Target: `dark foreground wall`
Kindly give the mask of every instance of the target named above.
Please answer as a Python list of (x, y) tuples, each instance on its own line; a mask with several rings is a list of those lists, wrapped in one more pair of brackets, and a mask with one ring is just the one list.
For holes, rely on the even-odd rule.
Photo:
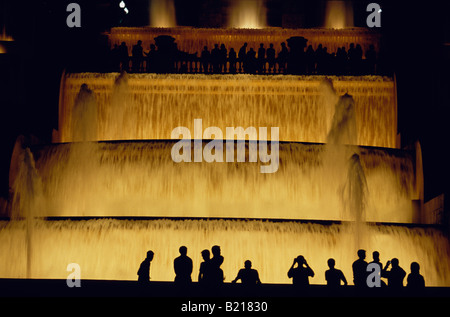
[(351, 286), (342, 287), (335, 291), (331, 291), (325, 285), (311, 285), (308, 290), (296, 291), (291, 284), (264, 284), (251, 291), (244, 289), (241, 284), (225, 283), (219, 291), (205, 290), (194, 282), (188, 290), (179, 289), (172, 282), (153, 282), (143, 287), (134, 281), (82, 280), (79, 288), (69, 288), (64, 280), (52, 280), (0, 279), (0, 305), (6, 307), (11, 305), (25, 309), (49, 311), (56, 310), (60, 312), (61, 306), (72, 309), (85, 308), (92, 313), (97, 310), (102, 313), (110, 311), (116, 314), (121, 311), (130, 314), (134, 311), (151, 315), (154, 311), (158, 315), (183, 315), (187, 312), (206, 315), (227, 315), (239, 312), (270, 315), (283, 313), (289, 315), (293, 312), (309, 311), (314, 310), (322, 314), (358, 310), (389, 308), (396, 307), (413, 311), (418, 307), (434, 308), (445, 307), (450, 299), (450, 288), (442, 288), (430, 287), (419, 293), (411, 293), (406, 290), (390, 292), (385, 289), (358, 290)]
[(245, 288), (242, 284), (225, 283), (218, 289), (205, 289), (195, 282), (187, 288), (182, 288), (171, 282), (151, 282), (146, 285), (142, 285), (135, 281), (81, 280), (81, 287), (67, 287), (66, 280), (54, 279), (0, 279), (0, 297), (130, 297), (152, 297), (159, 298), (170, 297), (175, 298), (190, 297), (197, 298), (201, 297), (218, 298), (224, 297), (235, 298), (251, 297), (266, 298), (272, 297), (279, 298), (283, 297), (330, 298), (349, 298), (353, 297), (366, 298), (374, 297), (378, 298), (389, 297), (395, 298), (416, 297), (450, 297), (450, 288), (440, 287), (428, 287), (419, 292), (412, 292), (405, 288), (401, 290), (390, 290), (385, 288), (361, 290), (351, 286), (343, 286), (338, 289), (330, 289), (324, 285), (312, 285), (308, 288), (299, 290), (290, 284), (262, 284), (252, 289)]

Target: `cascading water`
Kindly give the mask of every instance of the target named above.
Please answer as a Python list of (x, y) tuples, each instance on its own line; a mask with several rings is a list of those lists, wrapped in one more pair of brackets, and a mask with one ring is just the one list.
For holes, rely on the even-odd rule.
[(327, 136), (327, 143), (323, 157), (325, 169), (328, 169), (328, 173), (335, 171), (347, 171), (346, 181), (342, 187), (341, 195), (344, 212), (359, 225), (363, 220), (364, 209), (366, 208), (365, 193), (367, 190), (367, 184), (364, 170), (360, 160), (360, 149), (356, 147), (345, 147), (342, 145), (350, 145), (357, 144), (357, 140), (355, 108), (355, 104), (352, 96), (346, 94), (340, 97), (337, 96), (335, 90), (331, 81), (325, 80), (322, 85), (327, 86), (324, 90), (330, 101), (336, 101), (335, 109), (329, 132)]
[[(155, 252), (151, 274), (153, 280), (174, 280), (172, 265), (180, 245), (186, 245), (194, 263), (194, 280), (201, 260), (200, 252), (216, 244), (221, 246), (225, 261), (222, 267), (228, 282), (232, 279), (245, 260), (250, 259), (264, 282), (289, 283), (286, 273), (294, 257), (303, 254), (317, 274), (312, 283), (323, 283), (327, 259), (333, 257), (351, 282), (351, 264), (358, 248), (380, 252), (382, 260), (397, 257), (405, 268), (413, 261), (419, 262), (427, 285), (450, 285), (450, 248), (447, 238), (436, 229), (368, 224), (363, 221), (415, 223), (412, 201), (417, 198), (414, 152), (402, 150), (339, 144), (346, 138), (337, 137), (328, 145), (291, 142), (279, 143), (279, 170), (272, 174), (261, 174), (259, 168), (263, 163), (206, 163), (175, 163), (171, 158), (171, 149), (176, 140), (168, 141), (172, 129), (183, 124), (192, 130), (193, 118), (202, 118), (204, 126), (280, 127), (280, 141), (303, 141), (307, 133), (295, 131), (301, 124), (312, 125), (310, 131), (321, 143), (332, 136), (329, 128), (353, 124), (353, 119), (340, 126), (337, 122), (353, 111), (356, 118), (356, 140), (377, 143), (397, 116), (392, 81), (380, 78), (336, 79), (331, 87), (324, 86), (319, 78), (240, 76), (117, 75), (82, 74), (66, 76), (61, 95), (59, 141), (72, 142), (78, 125), (72, 109), (95, 104), (97, 111), (96, 140), (129, 139), (121, 142), (80, 142), (24, 148), (17, 145), (12, 160), (11, 180), (18, 207), (40, 198), (39, 217), (116, 217), (180, 217), (185, 219), (120, 220), (116, 219), (66, 220), (36, 220), (30, 225), (24, 220), (0, 223), (0, 277), (25, 277), (30, 266), (32, 278), (67, 278), (67, 263), (79, 263), (86, 279), (136, 279), (136, 271), (148, 248)], [(336, 220), (334, 224), (296, 222), (295, 219)], [(336, 128), (336, 135), (344, 133), (348, 140), (355, 140), (347, 128)], [(384, 114), (388, 119), (378, 128), (378, 114)], [(321, 87), (330, 92), (331, 102), (320, 91)], [(393, 149), (392, 138), (381, 138)], [(80, 88), (84, 82), (92, 93)], [(354, 97), (337, 97), (347, 92)], [(155, 141), (130, 141), (137, 138)], [(90, 102), (93, 93), (96, 103)]]
[(346, 94), (344, 96), (340, 97), (336, 105), (332, 121), (331, 127), (327, 136), (327, 143), (336, 144), (357, 144), (356, 121), (355, 109), (353, 97)]
[[(327, 260), (331, 257), (335, 259), (338, 267), (342, 269), (350, 284), (352, 280), (351, 264), (356, 258), (355, 231), (350, 224), (337, 224), (327, 225), (306, 223), (284, 222), (221, 220), (124, 220), (102, 219), (98, 220), (80, 220), (38, 221), (35, 225), (33, 240), (34, 251), (32, 260), (33, 278), (67, 278), (67, 263), (78, 263), (82, 269), (82, 279), (137, 280), (136, 272), (147, 250), (151, 249), (156, 253), (150, 269), (153, 281), (174, 281), (173, 260), (179, 255), (178, 248), (182, 245), (187, 246), (189, 256), (193, 259), (194, 269), (192, 277), (196, 281), (201, 258), (200, 252), (214, 245), (220, 245), (225, 260), (222, 266), (226, 282), (232, 281), (247, 258), (251, 260), (254, 268), (258, 270), (263, 283), (290, 283), (287, 274), (293, 258), (300, 254), (304, 255), (316, 274), (310, 283), (325, 284), (324, 273), (327, 268)], [(394, 226), (367, 225), (366, 238), (360, 246), (369, 252), (379, 250), (383, 262), (394, 257), (399, 258), (401, 266), (407, 270), (410, 263), (415, 260), (421, 264), (421, 272), (428, 286), (449, 286), (450, 282), (448, 273), (450, 249), (447, 238), (437, 230)], [(26, 276), (26, 246), (24, 221), (11, 222), (0, 222), (0, 271), (2, 277), (22, 278)]]
[(31, 260), (33, 256), (36, 219), (42, 216), (46, 205), (43, 193), (42, 182), (40, 177), (35, 167), (34, 157), (29, 148), (18, 150), (23, 140), (19, 138), (16, 147), (18, 151), (18, 170), (17, 177), (12, 188), (14, 194), (12, 200), (12, 213), (11, 218), (15, 221), (22, 218), (25, 219), (25, 226), (24, 230), (25, 236), (25, 244), (22, 248), (26, 253), (26, 265), (24, 269), (27, 278), (33, 277), (33, 269)]
[(177, 26), (176, 20), (174, 0), (149, 0), (149, 18), (150, 26), (160, 28), (173, 27)]
[[(186, 162), (176, 163), (172, 161), (171, 150), (176, 141), (135, 141), (129, 142), (77, 143), (51, 145), (32, 149), (37, 159), (36, 167), (42, 180), (47, 204), (45, 216), (117, 216), (253, 218), (343, 220), (354, 220), (344, 212), (340, 191), (347, 178), (347, 164), (345, 160), (339, 168), (326, 166), (323, 158), (325, 146), (321, 145), (294, 143), (280, 143), (279, 148), (279, 170), (271, 174), (260, 174), (260, 166), (269, 164), (259, 162), (231, 163)], [(393, 150), (352, 147), (345, 147), (350, 153), (359, 152), (364, 166), (369, 190), (372, 194), (366, 205), (367, 221), (411, 223), (414, 217), (411, 200), (415, 198), (413, 157), (411, 153)], [(341, 154), (341, 149), (329, 154), (336, 157)]]
[[(360, 249), (362, 244), (362, 240), (367, 234), (364, 223), (365, 219), (365, 213), (367, 206), (367, 183), (364, 169), (361, 163), (360, 157), (361, 153), (359, 147), (343, 147), (347, 145), (357, 144), (357, 131), (356, 126), (355, 103), (353, 97), (347, 94), (339, 97), (336, 93), (332, 82), (328, 80), (324, 80), (322, 84), (322, 90), (324, 94), (329, 102), (336, 102), (335, 109), (330, 129), (327, 136), (327, 144), (323, 155), (324, 165), (328, 175), (333, 175), (335, 180), (345, 178), (344, 182), (338, 186), (340, 193), (343, 219), (350, 219), (354, 221), (355, 247)], [(347, 175), (343, 176), (343, 171), (347, 171)], [(393, 212), (399, 212), (398, 209)]]
[(229, 13), (229, 21), (228, 26), (232, 28), (248, 28), (252, 29), (257, 28), (263, 28), (267, 26), (267, 9), (265, 5), (265, 0), (235, 0), (231, 2)]
[(333, 0), (329, 1), (326, 1), (325, 14), (325, 20), (324, 27), (334, 29), (340, 29), (348, 27), (353, 27), (354, 23), (353, 2), (346, 0)]
[(90, 89), (86, 85), (82, 85), (78, 94), (75, 100), (72, 117), (72, 135), (75, 142), (83, 142), (95, 140), (97, 139), (97, 121), (98, 123), (97, 114), (97, 107), (95, 97)]
[[(175, 75), (131, 74), (122, 80), (116, 80), (120, 74), (98, 74), (84, 73), (66, 75), (63, 80), (59, 113), (59, 130), (54, 142), (73, 142), (72, 129), (72, 110), (81, 85), (86, 84), (94, 93), (98, 108), (97, 140), (171, 139), (171, 130), (179, 126), (188, 127), (192, 132), (194, 119), (201, 118), (204, 126), (216, 126), (225, 131), (225, 127), (279, 127), (281, 141), (293, 141), (325, 143), (333, 116), (335, 103), (329, 103), (321, 93), (323, 76), (307, 76), (197, 75)], [(356, 121), (357, 145), (363, 145), (396, 148), (397, 112), (394, 81), (385, 77), (365, 76), (363, 77), (331, 77), (336, 93), (340, 95), (347, 93), (353, 96)]]
[(348, 204), (347, 209), (354, 215), (352, 215), (358, 224), (365, 220), (365, 213), (366, 205), (365, 201), (367, 193), (367, 184), (365, 176), (365, 173), (361, 164), (360, 157), (358, 154), (353, 154), (349, 161), (348, 168), (347, 181), (343, 193), (343, 201)]

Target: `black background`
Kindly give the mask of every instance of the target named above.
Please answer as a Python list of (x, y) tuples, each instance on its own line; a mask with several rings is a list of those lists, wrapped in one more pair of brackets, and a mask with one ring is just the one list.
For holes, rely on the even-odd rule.
[[(11, 152), (17, 135), (34, 135), (42, 142), (50, 142), (52, 129), (57, 129), (59, 84), (63, 69), (74, 63), (85, 63), (88, 67), (93, 55), (103, 53), (107, 43), (101, 33), (113, 26), (135, 26), (148, 24), (148, 0), (125, 0), (130, 12), (126, 17), (117, 4), (121, 1), (93, 0), (72, 1), (60, 0), (10, 1), (0, 0), (0, 26), (6, 25), (6, 32), (15, 39), (15, 53), (0, 57), (0, 196), (8, 197), (8, 175)], [(450, 104), (450, 62), (450, 46), (443, 45), (450, 42), (450, 23), (446, 21), (450, 11), (449, 1), (376, 1), (382, 6), (381, 25), (382, 40), (391, 66), (396, 75), (398, 87), (398, 129), (402, 137), (402, 146), (407, 146), (417, 140), (421, 142), (423, 154), (425, 181), (425, 201), (448, 190), (448, 170), (446, 154), (449, 148), (448, 133), (448, 108)], [(283, 12), (305, 11), (305, 27), (317, 27), (323, 24), (323, 1), (267, 0), (269, 26), (281, 26)], [(227, 4), (226, 0), (175, 0), (178, 24), (203, 27), (209, 10), (221, 11)], [(81, 7), (81, 28), (69, 28), (66, 24), (66, 7), (69, 2), (77, 2)], [(354, 1), (355, 26), (365, 26), (366, 7), (371, 1)]]

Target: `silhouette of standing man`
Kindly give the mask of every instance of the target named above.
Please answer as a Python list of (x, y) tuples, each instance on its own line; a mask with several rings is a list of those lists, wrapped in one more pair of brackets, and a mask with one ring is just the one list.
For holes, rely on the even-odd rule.
[[(301, 255), (300, 255), (296, 258), (295, 258), (293, 263), (291, 267), (288, 272), (288, 276), (289, 278), (293, 278), (293, 285), (299, 287), (305, 287), (309, 286), (309, 276), (314, 277), (314, 272), (309, 266), (307, 262), (303, 256)], [(295, 269), (294, 267), (297, 262), (298, 265)]]
[(359, 259), (354, 262), (353, 263), (352, 267), (353, 271), (353, 283), (354, 283), (356, 287), (366, 287), (367, 285), (367, 262), (363, 260), (366, 258), (366, 250), (358, 250), (358, 257)]
[(423, 276), (419, 273), (420, 271), (420, 267), (419, 263), (415, 262), (412, 262), (410, 266), (411, 272), (408, 276), (407, 279), (407, 286), (409, 289), (417, 291), (418, 290), (423, 290), (425, 287), (425, 282)]
[(141, 69), (143, 58), (143, 53), (142, 42), (143, 41), (139, 40), (136, 45), (135, 44), (132, 48), (132, 67), (134, 72), (139, 72)]
[(201, 254), (204, 261), (200, 264), (200, 266), (198, 280), (199, 283), (204, 286), (209, 287), (211, 283), (211, 266), (210, 251), (206, 249), (201, 252)]
[(121, 70), (124, 71), (128, 72), (129, 68), (129, 61), (128, 48), (125, 42), (122, 42), (120, 46), (118, 48), (118, 54), (121, 65)]
[(362, 249), (361, 249), (356, 252), (359, 258), (359, 259), (353, 262), (352, 266), (353, 272), (353, 277), (354, 285), (358, 287), (366, 287), (367, 285), (366, 278), (367, 280), (367, 262), (365, 261), (366, 255), (366, 251)]
[(175, 277), (175, 283), (179, 285), (185, 286), (189, 285), (192, 281), (191, 277), (193, 266), (192, 259), (187, 256), (187, 247), (182, 245), (179, 249), (180, 256), (174, 259), (174, 268), (176, 276)]
[(266, 53), (268, 65), (268, 72), (274, 73), (275, 57), (276, 54), (273, 43), (270, 43), (270, 45), (268, 49), (267, 47)]
[(150, 280), (150, 263), (153, 259), (154, 255), (153, 251), (149, 250), (147, 253), (147, 256), (141, 264), (137, 273), (138, 277), (138, 282), (143, 283), (148, 283)]
[(239, 71), (242, 72), (243, 72), (244, 66), (245, 62), (246, 64), (247, 46), (248, 44), (245, 42), (243, 46), (239, 49), (238, 55), (239, 63)]
[[(381, 278), (381, 274), (383, 267), (383, 266), (380, 260), (380, 255), (378, 251), (374, 251), (372, 255), (373, 255), (373, 261), (368, 264), (374, 263), (378, 265), (379, 267), (379, 277)], [(381, 285), (381, 286), (385, 287), (386, 285), (386, 283), (382, 280), (380, 279)]]
[(221, 251), (220, 246), (216, 245), (211, 248), (213, 256), (210, 261), (210, 265), (211, 272), (210, 270), (212, 284), (216, 285), (220, 285), (223, 283), (224, 277), (223, 271), (220, 267), (224, 261), (224, 257), (221, 255)]

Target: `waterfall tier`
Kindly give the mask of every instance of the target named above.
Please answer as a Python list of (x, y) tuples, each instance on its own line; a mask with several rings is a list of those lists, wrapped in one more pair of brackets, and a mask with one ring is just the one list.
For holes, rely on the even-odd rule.
[[(414, 152), (400, 150), (350, 146), (335, 147), (318, 144), (280, 142), (278, 154), (279, 167), (275, 173), (265, 174), (260, 172), (260, 167), (270, 163), (249, 162), (249, 141), (245, 142), (245, 162), (237, 162), (238, 144), (234, 143), (234, 162), (225, 162), (226, 145), (223, 152), (224, 162), (184, 162), (176, 163), (172, 160), (171, 151), (176, 141), (88, 142), (84, 143), (56, 144), (31, 149), (35, 162), (27, 156), (19, 153), (15, 154), (20, 172), (11, 183), (17, 197), (42, 197), (44, 204), (40, 216), (116, 216), (249, 218), (346, 220), (355, 220), (351, 212), (346, 211), (353, 202), (348, 196), (349, 180), (353, 178), (348, 161), (355, 152), (359, 155), (367, 183), (368, 199), (365, 204), (365, 221), (410, 223), (417, 221), (412, 200), (419, 199), (416, 188)], [(194, 142), (187, 141), (194, 153)], [(203, 150), (208, 142), (203, 141)]]
[[(77, 119), (75, 104), (82, 85), (86, 84), (93, 94), (92, 106), (97, 108), (92, 117), (84, 120), (91, 121), (95, 131), (86, 139), (93, 141), (151, 139), (170, 139), (172, 129), (181, 126), (187, 127), (193, 131), (194, 118), (202, 118), (204, 127), (213, 126), (218, 127), (224, 131), (226, 127), (279, 127), (279, 137), (281, 141), (325, 143), (335, 110), (334, 92), (327, 91), (323, 84), (324, 76), (282, 76), (232, 75), (209, 76), (205, 75), (177, 75), (131, 74), (118, 79), (118, 73), (106, 74), (84, 73), (66, 75), (61, 83), (59, 118), (59, 128), (54, 137), (54, 142), (66, 142), (81, 141), (76, 137), (75, 126)], [(376, 76), (363, 77), (330, 77), (337, 95), (349, 94), (353, 97), (355, 105), (357, 145), (396, 148), (397, 124), (397, 112), (395, 84), (392, 79)]]
[[(250, 259), (254, 268), (258, 270), (263, 283), (291, 283), (286, 274), (294, 258), (301, 254), (305, 257), (315, 273), (315, 277), (310, 280), (312, 284), (325, 284), (325, 273), (328, 258), (336, 259), (336, 267), (342, 270), (351, 285), (352, 279), (351, 263), (357, 258), (356, 251), (359, 247), (367, 249), (368, 257), (372, 251), (379, 250), (382, 262), (397, 256), (401, 265), (407, 272), (410, 262), (418, 261), (427, 286), (450, 286), (449, 263), (450, 248), (447, 238), (436, 229), (393, 226), (367, 225), (363, 229), (365, 239), (357, 246), (354, 239), (355, 229), (351, 224), (329, 225), (310, 223), (226, 220), (124, 220), (102, 219), (95, 220), (36, 221), (28, 234), (25, 221), (11, 222), (0, 222), (0, 276), (4, 278), (26, 277), (27, 249), (32, 248), (29, 261), (31, 265), (29, 275), (34, 278), (67, 278), (66, 264), (74, 262), (80, 264), (82, 279), (137, 280), (136, 270), (149, 248), (155, 252), (150, 274), (153, 281), (174, 281), (173, 260), (179, 255), (178, 248), (182, 245), (188, 246), (188, 254), (193, 260), (193, 280), (197, 281), (199, 265), (202, 260), (200, 252), (214, 245), (220, 245), (225, 260), (222, 266), (226, 283), (234, 279), (245, 260)], [(27, 245), (26, 235), (30, 236)]]

